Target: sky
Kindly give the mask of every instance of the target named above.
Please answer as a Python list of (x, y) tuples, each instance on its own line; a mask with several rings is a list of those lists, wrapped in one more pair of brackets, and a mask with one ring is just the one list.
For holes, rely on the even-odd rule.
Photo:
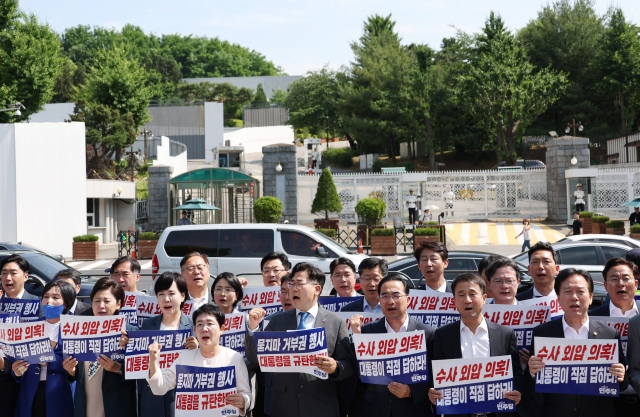
[[(318, 69), (325, 65), (335, 68), (349, 64), (353, 56), (349, 46), (362, 35), (364, 19), (375, 14), (386, 16), (391, 13), (404, 44), (425, 43), (438, 50), (443, 38), (454, 36), (458, 29), (472, 34), (479, 31), (491, 11), (499, 12), (509, 29), (516, 30), (535, 18), (547, 1), (533, 0), (349, 0), (264, 0), (260, 1), (238, 0), (54, 0), (20, 0), (20, 7), (24, 10), (33, 13), (42, 21), (46, 22), (56, 31), (61, 33), (67, 28), (79, 25), (86, 25), (119, 28), (129, 23), (140, 26), (146, 33), (190, 35), (216, 37), (255, 50), (280, 67), (289, 75), (304, 75), (307, 71)], [(636, 24), (640, 23), (640, 0), (619, 0), (615, 2), (598, 0), (594, 5), (598, 14), (604, 14), (612, 3), (621, 7), (627, 18)]]

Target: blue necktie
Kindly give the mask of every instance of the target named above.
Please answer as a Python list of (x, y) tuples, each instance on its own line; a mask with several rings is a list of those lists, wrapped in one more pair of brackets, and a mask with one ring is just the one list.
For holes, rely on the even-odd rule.
[(300, 319), (297, 330), (302, 330), (306, 329), (305, 321), (307, 317), (308, 317), (310, 313), (308, 312), (301, 312), (297, 314), (301, 315), (300, 316)]

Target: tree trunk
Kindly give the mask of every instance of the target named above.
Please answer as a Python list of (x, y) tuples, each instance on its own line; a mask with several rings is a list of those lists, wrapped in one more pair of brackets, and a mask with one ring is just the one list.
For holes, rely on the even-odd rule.
[(425, 120), (426, 130), (422, 132), (422, 133), (426, 140), (428, 154), (429, 166), (430, 171), (436, 171), (435, 160), (435, 152), (433, 134), (430, 118), (428, 115), (425, 115)]
[(350, 145), (350, 148), (355, 151), (359, 150), (353, 138), (347, 133), (345, 133), (345, 136)]
[(388, 133), (388, 140), (389, 154), (392, 160), (392, 164), (395, 165), (396, 161), (395, 150), (394, 148), (393, 137), (391, 133)]

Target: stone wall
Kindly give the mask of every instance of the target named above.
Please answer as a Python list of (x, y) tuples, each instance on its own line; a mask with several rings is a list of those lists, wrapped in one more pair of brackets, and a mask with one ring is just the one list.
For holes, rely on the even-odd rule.
[(149, 191), (148, 210), (148, 221), (150, 229), (163, 229), (169, 226), (169, 207), (168, 184), (173, 172), (173, 167), (161, 165), (148, 167), (149, 172), (148, 187)]
[[(568, 196), (565, 174), (566, 169), (590, 168), (589, 139), (576, 137), (565, 136), (548, 141), (546, 145), (547, 195), (548, 219), (552, 221), (565, 222), (570, 218), (567, 208)], [(578, 161), (576, 165), (571, 165), (571, 160), (574, 155)]]
[[(298, 202), (297, 177), (296, 168), (296, 149), (295, 145), (279, 144), (265, 146), (262, 148), (263, 156), (262, 162), (263, 170), (263, 196), (276, 196), (283, 204), (283, 216), (282, 220), (287, 220), (293, 224), (297, 224), (298, 220), (298, 214), (297, 210)], [(280, 164), (283, 169), (279, 172), (275, 169)]]

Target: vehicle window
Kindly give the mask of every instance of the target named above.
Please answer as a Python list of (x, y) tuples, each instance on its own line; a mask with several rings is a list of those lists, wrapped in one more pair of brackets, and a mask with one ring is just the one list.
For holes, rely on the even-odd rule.
[(220, 233), (218, 257), (240, 257), (251, 258), (262, 257), (274, 250), (274, 234), (273, 230), (230, 229), (222, 229)]
[(610, 246), (606, 246), (602, 245), (601, 248), (603, 252), (605, 259), (605, 261), (608, 261), (613, 258), (618, 257), (625, 258), (627, 253), (629, 249), (621, 248)]
[(290, 231), (281, 231), (282, 246), (285, 252), (290, 255), (309, 257), (316, 257), (316, 248), (322, 246), (320, 243), (301, 233)]
[(631, 248), (633, 248), (638, 247), (631, 242), (624, 240), (604, 239), (600, 239), (600, 241), (608, 243), (621, 244), (623, 244)]
[(525, 266), (528, 266), (529, 264), (529, 259), (528, 252), (525, 252), (519, 255), (514, 258), (513, 259), (517, 262)]
[(573, 247), (561, 249), (557, 251), (560, 257), (561, 264), (566, 265), (599, 265), (595, 246), (586, 246)]
[(405, 269), (399, 271), (405, 274), (411, 278), (415, 280), (418, 280), (422, 278), (422, 274), (418, 267), (417, 263)]
[(46, 255), (33, 253), (29, 254), (23, 253), (22, 255), (29, 263), (31, 271), (45, 280), (50, 280), (58, 272), (63, 269), (67, 269), (68, 266)]
[(172, 231), (167, 238), (164, 245), (165, 252), (171, 257), (183, 257), (188, 253), (196, 251), (205, 254), (210, 257), (214, 257), (218, 256), (218, 230), (186, 230), (182, 231)]
[(4, 246), (0, 245), (0, 250), (8, 250), (8, 248)]
[[(468, 259), (466, 258), (449, 258), (449, 263), (446, 269), (453, 270), (460, 270), (467, 271), (471, 268), (469, 266)], [(474, 265), (472, 262), (472, 266)]]

